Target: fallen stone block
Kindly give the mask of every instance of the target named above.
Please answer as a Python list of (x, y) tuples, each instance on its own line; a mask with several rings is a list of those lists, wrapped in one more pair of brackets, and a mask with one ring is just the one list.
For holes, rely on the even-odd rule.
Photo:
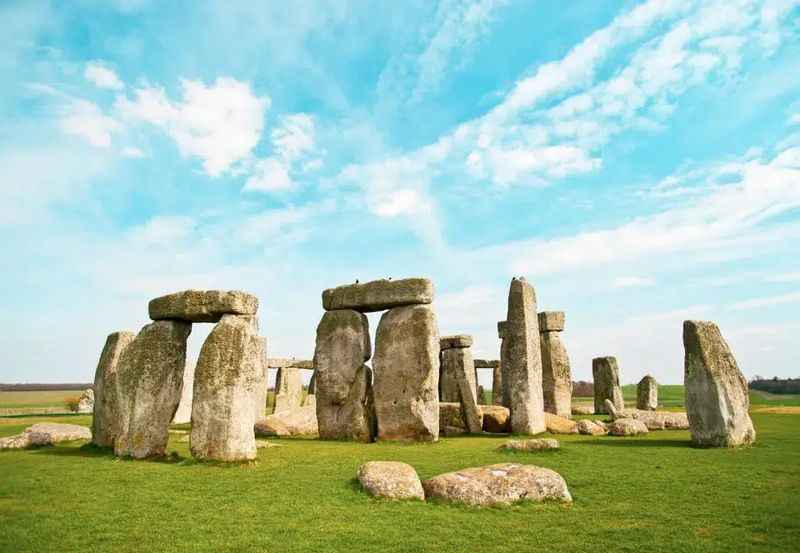
[(523, 452), (549, 450), (556, 450), (560, 448), (560, 445), (558, 441), (554, 439), (545, 438), (543, 439), (510, 440), (498, 447), (500, 449), (514, 451), (521, 451)]
[(254, 428), (255, 434), (260, 436), (298, 437), (307, 438), (319, 438), (319, 432), (315, 406), (305, 406), (294, 409), (273, 414), (255, 423)]
[(417, 499), (425, 500), (424, 491), (418, 475), (412, 466), (402, 462), (386, 461), (370, 461), (361, 465), (358, 470), (358, 480), (365, 491), (371, 496), (395, 500)]

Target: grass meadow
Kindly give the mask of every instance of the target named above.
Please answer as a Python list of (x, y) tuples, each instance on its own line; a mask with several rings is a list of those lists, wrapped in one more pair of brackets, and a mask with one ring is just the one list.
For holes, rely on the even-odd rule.
[[(260, 449), (256, 464), (228, 466), (196, 462), (176, 433), (170, 441), (171, 457), (161, 461), (116, 460), (109, 452), (76, 443), (34, 450), (0, 452), (0, 552), (80, 551), (101, 552), (181, 551), (194, 552), (393, 551), (640, 551), (696, 552), (798, 551), (800, 534), (800, 398), (754, 397), (752, 416), (759, 436), (756, 445), (747, 448), (703, 450), (690, 447), (688, 431), (663, 431), (636, 438), (560, 436), (562, 451), (523, 454), (497, 451), (505, 436), (443, 438), (437, 444), (355, 443), (284, 439), (269, 440), (275, 447)], [(511, 461), (550, 467), (564, 476), (574, 497), (573, 505), (531, 504), (482, 509), (436, 503), (382, 501), (369, 498), (360, 489), (354, 475), (360, 463), (370, 460), (397, 460), (411, 463), (423, 478), (465, 467)], [(17, 433), (33, 422), (49, 420), (90, 425), (90, 416), (0, 418), (0, 436)], [(661, 387), (666, 406), (680, 408), (681, 387)]]

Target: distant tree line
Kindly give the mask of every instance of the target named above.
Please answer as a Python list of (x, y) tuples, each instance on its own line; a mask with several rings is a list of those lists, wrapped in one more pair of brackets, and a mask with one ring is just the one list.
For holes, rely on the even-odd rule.
[(796, 378), (780, 379), (776, 377), (769, 379), (759, 376), (755, 376), (749, 383), (749, 388), (775, 394), (800, 394), (800, 378)]
[(84, 390), (93, 387), (93, 384), (89, 383), (66, 383), (44, 384), (33, 383), (11, 384), (4, 384), (0, 383), (0, 391), (38, 391), (61, 390)]

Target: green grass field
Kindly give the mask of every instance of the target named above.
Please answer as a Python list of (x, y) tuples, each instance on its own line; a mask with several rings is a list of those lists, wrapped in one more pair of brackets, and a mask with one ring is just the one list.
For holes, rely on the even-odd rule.
[[(663, 431), (636, 438), (560, 436), (562, 451), (518, 454), (497, 451), (504, 436), (444, 438), (437, 444), (365, 444), (282, 439), (269, 440), (281, 446), (259, 450), (259, 461), (251, 466), (223, 466), (198, 463), (189, 456), (188, 444), (170, 440), (171, 460), (142, 462), (115, 459), (111, 454), (75, 444), (26, 451), (0, 452), (0, 551), (28, 552), (63, 551), (183, 551), (202, 552), (289, 551), (592, 551), (797, 551), (800, 531), (800, 414), (761, 413), (761, 406), (784, 405), (765, 398), (752, 415), (759, 436), (756, 446), (733, 450), (702, 450), (689, 447), (688, 431)], [(362, 493), (354, 478), (359, 464), (368, 460), (400, 460), (412, 464), (423, 478), (465, 467), (508, 461), (542, 465), (563, 474), (575, 499), (573, 505), (544, 504), (482, 509), (422, 502), (396, 503), (371, 499)], [(0, 435), (10, 435), (41, 419), (90, 425), (89, 416), (0, 419)]]
[(80, 390), (48, 390), (46, 391), (0, 391), (0, 408), (25, 408), (48, 407), (65, 407), (66, 400), (71, 397), (78, 397), (82, 394)]

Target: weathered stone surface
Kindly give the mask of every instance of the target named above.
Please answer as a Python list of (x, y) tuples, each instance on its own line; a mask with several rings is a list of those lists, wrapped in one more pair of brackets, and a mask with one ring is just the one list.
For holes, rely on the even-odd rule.
[(224, 315), (208, 336), (201, 349), (196, 366), (192, 405), (191, 452), (194, 458), (230, 462), (256, 459), (255, 435), (253, 429), (256, 419), (255, 403), (263, 377), (266, 354), (264, 340), (259, 336), (256, 319), (252, 316)]
[(440, 362), (439, 401), (456, 402), (460, 401), (461, 391), (460, 393), (461, 380), (466, 379), (468, 388), (472, 390), (473, 401), (477, 401), (476, 387), (477, 389), (476, 373), (470, 348), (450, 348), (441, 351)]
[(544, 408), (546, 412), (568, 418), (571, 414), (572, 381), (569, 357), (558, 332), (541, 332), (540, 337), (542, 364), (542, 380)]
[(503, 394), (502, 373), (502, 369), (498, 362), (498, 367), (493, 368), (492, 395), (492, 403), (495, 405), (505, 406), (506, 403)]
[(608, 425), (608, 434), (615, 436), (631, 436), (648, 433), (648, 428), (643, 422), (636, 419), (628, 418), (620, 418), (622, 419), (617, 419)]
[(624, 409), (624, 403), (621, 388), (619, 382), (619, 371), (616, 358), (613, 356), (594, 358), (592, 362), (594, 394), (594, 409), (596, 414), (603, 414), (607, 412), (604, 403), (605, 399), (610, 399), (617, 409)]
[(267, 341), (265, 337), (259, 337), (261, 351), (265, 353), (260, 360), (260, 366), (257, 372), (256, 377), (255, 390), (253, 396), (253, 408), (255, 421), (263, 419), (266, 415), (268, 392), (268, 368), (266, 364)]
[(480, 368), (489, 369), (496, 369), (500, 367), (500, 360), (474, 359), (474, 364), (476, 369)]
[(462, 410), (461, 404), (457, 402), (439, 402), (439, 427), (440, 435), (447, 436), (458, 435), (467, 433), (467, 429)]
[(92, 437), (91, 431), (87, 428), (82, 426), (70, 424), (48, 423), (37, 423), (25, 429), (22, 433), (4, 438), (0, 438), (0, 450), (7, 449), (20, 449), (50, 445), (62, 442), (78, 440), (90, 440)]
[(536, 434), (545, 430), (542, 383), (542, 367), (535, 290), (524, 278), (513, 278), (509, 291), (505, 336), (501, 350), (501, 365), (503, 369), (503, 380), (504, 394), (511, 412), (511, 432), (523, 434)]
[(114, 445), (115, 455), (141, 458), (164, 455), (168, 439), (168, 427), (179, 404), (186, 359), (186, 342), (191, 329), (191, 322), (164, 320), (146, 325), (121, 355), (116, 375), (116, 384), (120, 403), (118, 429)]
[(501, 340), (505, 338), (507, 333), (508, 327), (508, 322), (506, 321), (498, 321), (497, 324), (498, 336)]
[(309, 406), (313, 406), (316, 410), (316, 398), (315, 394), (308, 394), (304, 400), (303, 403), (303, 407)]
[(113, 447), (114, 438), (117, 434), (116, 425), (119, 419), (119, 412), (120, 406), (116, 376), (119, 360), (123, 352), (137, 336), (132, 332), (123, 331), (110, 334), (107, 338), (99, 359), (95, 374), (94, 385), (95, 400), (93, 409), (92, 432), (92, 442), (96, 445), (102, 447)]
[(77, 407), (77, 413), (85, 414), (93, 412), (94, 404), (94, 393), (93, 389), (89, 388), (82, 392)]
[(637, 401), (636, 408), (642, 410), (656, 410), (658, 406), (658, 386), (655, 378), (649, 375), (647, 375), (641, 379), (637, 386)]
[(149, 314), (151, 319), (155, 320), (174, 319), (192, 322), (218, 322), (224, 314), (255, 315), (258, 308), (258, 298), (251, 294), (240, 291), (201, 290), (187, 290), (155, 298), (149, 302)]
[(549, 311), (538, 313), (539, 328), (540, 332), (559, 332), (564, 330), (565, 326), (565, 313), (562, 311)]
[(590, 415), (594, 414), (594, 407), (590, 405), (575, 404), (571, 407), (571, 411), (573, 415)]
[(383, 279), (360, 284), (346, 285), (324, 290), (322, 296), (323, 309), (327, 310), (352, 309), (362, 312), (368, 312), (381, 311), (395, 307), (420, 304), (429, 304), (433, 301), (434, 291), (433, 283), (429, 279), (423, 278), (409, 278), (398, 280), (391, 280)]
[(314, 395), (316, 391), (316, 380), (317, 376), (316, 371), (315, 369), (310, 379), (307, 391), (308, 395)]
[(510, 440), (498, 447), (501, 449), (512, 451), (521, 451), (525, 452), (530, 451), (553, 450), (559, 449), (560, 445), (557, 440), (548, 438), (539, 439), (535, 439), (514, 440)]
[(504, 406), (498, 405), (480, 405), (483, 417), (483, 431), (491, 433), (504, 433), (509, 432), (509, 428), (510, 410)]
[(173, 424), (185, 424), (191, 422), (191, 417), (194, 385), (195, 367), (194, 363), (187, 363), (184, 371), (183, 384), (180, 401), (172, 421)]
[(440, 348), (444, 350), (452, 348), (470, 348), (473, 344), (473, 338), (469, 335), (462, 334), (456, 335), (444, 336), (440, 338)]
[(371, 496), (397, 500), (412, 499), (425, 500), (424, 491), (418, 475), (413, 467), (406, 463), (390, 461), (371, 461), (361, 465), (358, 470), (358, 479), (365, 491)]
[(319, 437), (319, 433), (316, 414), (316, 407), (312, 405), (297, 408), (272, 414), (257, 422), (254, 427), (256, 435), (263, 436), (297, 437), (310, 438), (315, 438)]
[(608, 433), (605, 427), (597, 424), (593, 421), (588, 419), (583, 419), (577, 422), (577, 426), (578, 432), (583, 435), (604, 435)]
[(683, 429), (689, 429), (689, 424), (687, 414), (683, 412), (651, 411), (650, 410), (628, 409), (617, 410), (613, 405), (610, 400), (606, 399), (605, 402), (606, 410), (610, 415), (613, 420), (626, 418), (639, 420), (647, 426), (648, 430)]
[(354, 310), (326, 311), (317, 328), (315, 353), (314, 357), (316, 406), (320, 437), (324, 439), (339, 439), (372, 442), (377, 430), (374, 404), (371, 369), (363, 363), (371, 357), (371, 348), (367, 316)]
[(757, 436), (748, 412), (749, 406), (748, 386), (727, 343), (716, 324), (706, 321), (685, 321), (683, 327), (683, 339), (685, 351), (685, 370), (684, 377), (686, 406), (693, 444), (702, 447), (732, 447), (753, 443)]
[(578, 433), (577, 427), (577, 423), (567, 418), (558, 416), (551, 413), (545, 413), (545, 420), (547, 431), (552, 434), (574, 434)]
[(273, 413), (277, 413), (295, 409), (302, 405), (303, 391), (300, 369), (293, 367), (284, 367), (280, 369), (276, 378), (274, 405)]
[(378, 438), (384, 440), (437, 441), (439, 429), (438, 387), (439, 371), (439, 340), (436, 316), (429, 306), (417, 305), (393, 308), (382, 315), (377, 329), (376, 350), (373, 362), (374, 374), (374, 394), (378, 427)]
[(481, 467), (469, 468), (437, 476), (423, 482), (423, 488), (428, 499), (434, 498), (477, 506), (485, 506), (501, 504), (510, 504), (521, 500), (540, 502), (546, 500), (555, 500), (570, 503), (572, 499), (565, 481), (559, 474), (552, 470), (536, 466), (513, 463), (502, 463)]

